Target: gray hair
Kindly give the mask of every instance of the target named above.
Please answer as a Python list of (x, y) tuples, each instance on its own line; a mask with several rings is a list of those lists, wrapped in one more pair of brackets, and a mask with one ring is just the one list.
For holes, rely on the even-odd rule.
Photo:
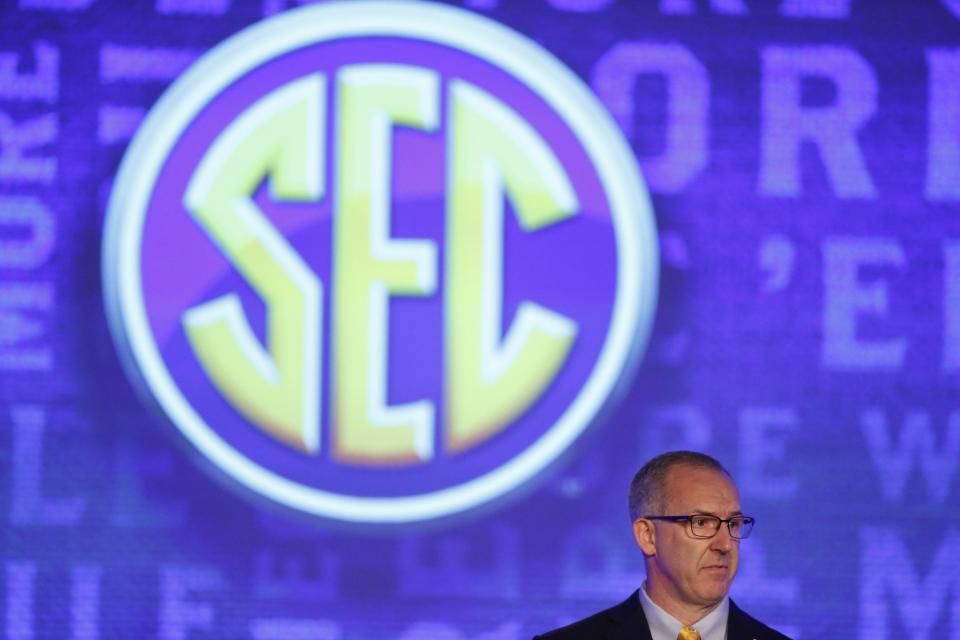
[(668, 473), (673, 467), (681, 465), (710, 469), (721, 472), (730, 478), (730, 473), (714, 457), (698, 452), (681, 450), (663, 453), (649, 460), (635, 475), (630, 485), (628, 503), (631, 522), (646, 515), (668, 515), (662, 513), (666, 506), (665, 484)]

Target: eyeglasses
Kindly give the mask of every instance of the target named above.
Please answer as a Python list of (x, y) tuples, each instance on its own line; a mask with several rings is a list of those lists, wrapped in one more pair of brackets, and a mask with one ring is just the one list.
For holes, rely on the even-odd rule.
[(713, 538), (719, 532), (721, 524), (726, 523), (731, 538), (739, 540), (749, 538), (756, 520), (752, 517), (744, 516), (736, 516), (726, 519), (722, 519), (716, 516), (699, 514), (692, 515), (662, 516), (644, 516), (645, 519), (675, 522), (688, 522), (690, 526), (690, 532), (694, 537), (704, 539)]

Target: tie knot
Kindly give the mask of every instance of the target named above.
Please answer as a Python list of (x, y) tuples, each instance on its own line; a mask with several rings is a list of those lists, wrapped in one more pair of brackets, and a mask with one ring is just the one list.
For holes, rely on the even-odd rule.
[(677, 640), (701, 640), (700, 633), (692, 627), (684, 626), (680, 631), (679, 635), (677, 636)]

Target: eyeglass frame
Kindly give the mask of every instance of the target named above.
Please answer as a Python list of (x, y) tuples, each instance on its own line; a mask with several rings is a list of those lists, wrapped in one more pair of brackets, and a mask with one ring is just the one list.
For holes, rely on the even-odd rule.
[[(738, 541), (748, 538), (752, 533), (752, 528), (756, 521), (754, 517), (742, 515), (736, 515), (726, 519), (710, 514), (691, 514), (689, 515), (655, 516), (642, 516), (643, 519), (652, 520), (658, 520), (672, 522), (686, 522), (690, 524), (690, 535), (698, 539), (713, 539), (719, 532), (723, 524), (727, 525), (728, 532), (731, 538)], [(704, 536), (694, 533), (692, 519), (697, 517), (710, 519), (718, 522), (717, 526), (713, 534), (708, 536)], [(750, 531), (746, 536), (735, 536), (731, 527), (731, 521), (740, 520), (742, 525), (743, 522), (749, 521)]]

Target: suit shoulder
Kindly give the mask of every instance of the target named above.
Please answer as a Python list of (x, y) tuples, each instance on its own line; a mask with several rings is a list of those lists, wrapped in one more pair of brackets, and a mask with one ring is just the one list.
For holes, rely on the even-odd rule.
[(620, 604), (609, 608), (567, 625), (536, 636), (533, 640), (595, 640), (602, 637), (605, 631), (615, 624), (615, 614), (624, 604)]
[[(745, 612), (734, 604), (732, 604), (731, 615), (735, 616), (739, 618), (737, 626), (745, 632), (749, 636), (748, 640), (792, 640), (792, 639), (760, 621)], [(730, 640), (738, 640), (736, 637)]]

